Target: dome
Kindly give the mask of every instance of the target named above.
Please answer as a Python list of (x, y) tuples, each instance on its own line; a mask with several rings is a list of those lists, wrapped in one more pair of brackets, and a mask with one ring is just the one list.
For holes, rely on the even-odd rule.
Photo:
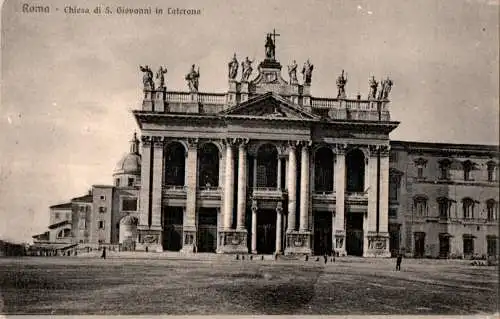
[(115, 169), (114, 174), (130, 174), (139, 175), (141, 170), (141, 157), (139, 153), (139, 141), (135, 132), (132, 139), (130, 142), (130, 152), (122, 157), (122, 158), (117, 164)]
[(120, 224), (123, 225), (137, 225), (138, 221), (138, 218), (134, 216), (128, 215), (127, 215), (120, 220)]
[(125, 155), (124, 155), (121, 160), (117, 163), (115, 170), (115, 174), (140, 174), (141, 168), (141, 156), (138, 154), (134, 153), (130, 153)]

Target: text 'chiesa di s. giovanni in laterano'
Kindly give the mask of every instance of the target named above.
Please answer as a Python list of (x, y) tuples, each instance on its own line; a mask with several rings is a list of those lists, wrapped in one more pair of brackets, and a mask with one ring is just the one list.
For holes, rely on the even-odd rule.
[[(165, 80), (167, 70), (162, 66), (155, 75), (147, 65), (139, 67), (143, 73), (143, 99), (141, 109), (132, 111), (141, 132), (141, 150), (139, 156), (139, 142), (134, 136), (130, 153), (121, 160), (114, 174), (115, 186), (95, 185), (91, 193), (64, 204), (71, 216), (65, 224), (69, 228), (67, 241), (79, 245), (120, 245), (120, 249), (163, 251), (272, 254), (321, 254), (335, 252), (339, 255), (356, 255), (370, 257), (388, 257), (392, 252), (402, 250), (415, 256), (451, 257), (478, 254), (498, 254), (498, 148), (486, 145), (442, 144), (389, 141), (389, 134), (400, 124), (390, 118), (389, 97), (393, 82), (388, 78), (378, 81), (369, 79), (369, 95), (350, 98), (346, 95), (347, 77), (342, 70), (336, 80), (337, 96), (332, 98), (312, 97), (313, 65), (308, 59), (300, 68), (294, 60), (286, 67), (287, 79), (283, 78), (281, 65), (276, 56), (276, 32), (266, 35), (265, 57), (254, 70), (253, 62), (246, 57), (239, 62), (236, 53), (228, 65), (228, 88), (226, 93), (206, 93), (199, 90), (200, 70), (194, 64), (185, 78), (190, 90), (186, 92), (167, 91)], [(55, 222), (53, 228), (64, 227)]]

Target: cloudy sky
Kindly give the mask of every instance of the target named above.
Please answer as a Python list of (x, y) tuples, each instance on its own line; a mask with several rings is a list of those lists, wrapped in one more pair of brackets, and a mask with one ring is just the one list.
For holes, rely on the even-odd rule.
[(21, 1), (6, 1), (2, 6), (0, 140), (0, 238), (28, 240), (32, 234), (44, 231), (48, 223), (48, 207), (85, 193), (92, 184), (110, 184), (114, 165), (128, 149), (128, 140), (137, 127), (130, 111), (139, 107), (141, 94), (141, 76), (137, 66), (147, 64), (155, 69), (162, 64), (169, 68), (166, 78), (168, 90), (186, 90), (185, 75), (193, 62), (201, 67), (200, 91), (223, 92), (227, 89), (227, 62), (235, 51), (240, 59), (246, 56), (259, 61), (263, 58), (265, 34), (275, 28), (281, 35), (277, 40), (277, 57), (284, 65), (295, 59), (300, 64), (309, 57), (314, 65), (312, 95), (325, 97), (336, 95), (335, 78), (344, 68), (348, 74), (347, 94), (353, 96), (358, 92), (366, 97), (369, 77), (373, 74), (379, 79), (388, 75), (394, 80), (392, 95), (392, 118), (402, 122), (391, 139), (444, 142), (498, 144), (498, 67), (498, 0), (415, 0), (247, 1), (176, 1), (140, 2), (146, 7), (200, 9), (202, 14), (197, 16), (167, 15), (156, 16), (96, 15), (64, 14), (65, 5), (94, 9), (99, 4), (115, 9), (119, 6), (138, 7), (137, 1), (60, 1), (38, 0), (36, 5), (50, 6), (51, 13), (23, 13)]

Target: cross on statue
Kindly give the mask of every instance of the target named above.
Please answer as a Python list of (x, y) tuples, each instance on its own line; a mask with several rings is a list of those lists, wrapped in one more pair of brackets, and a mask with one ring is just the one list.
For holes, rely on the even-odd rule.
[(273, 33), (268, 33), (267, 35), (266, 46), (266, 58), (268, 59), (275, 60), (275, 50), (276, 36), (280, 36), (280, 34), (277, 34), (275, 29), (273, 27)]
[(273, 38), (273, 42), (276, 46), (276, 36), (280, 36), (280, 34), (277, 34), (274, 28), (273, 29), (273, 33), (271, 34)]

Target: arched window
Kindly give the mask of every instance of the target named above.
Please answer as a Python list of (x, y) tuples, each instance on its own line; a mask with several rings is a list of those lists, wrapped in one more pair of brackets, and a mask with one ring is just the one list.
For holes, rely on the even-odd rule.
[(365, 164), (365, 157), (363, 152), (359, 149), (355, 149), (346, 154), (347, 179), (347, 192), (364, 192), (364, 186)]
[(416, 196), (414, 199), (414, 210), (416, 215), (421, 217), (423, 216), (427, 216), (428, 207), (427, 202), (428, 201), (427, 197), (420, 195), (421, 196)]
[(165, 181), (166, 185), (181, 186), (185, 185), (185, 158), (186, 160), (185, 148), (179, 142), (175, 142), (168, 145), (165, 150)]
[(315, 173), (314, 171), (315, 179), (315, 192), (333, 192), (333, 181), (334, 159), (332, 150), (326, 147), (322, 147), (316, 151), (315, 156)]
[(490, 199), (486, 201), (487, 213), (487, 219), (488, 221), (492, 221), (497, 220), (498, 210), (498, 204), (494, 199)]
[(474, 217), (474, 201), (470, 198), (465, 198), (462, 200), (463, 214), (463, 218), (466, 219), (473, 219)]
[(446, 179), (444, 180), (450, 179), (450, 175), (449, 173), (451, 165), (451, 161), (448, 159), (444, 159), (440, 161), (439, 160), (440, 175), (440, 179)]
[(451, 203), (452, 203), (448, 198), (444, 197), (441, 197), (437, 199), (438, 205), (439, 214), (439, 218), (443, 219), (447, 219), (450, 217)]
[(278, 158), (278, 154), (277, 150), (275, 146), (271, 144), (265, 144), (260, 146), (257, 153), (257, 187), (277, 188), (277, 174)]
[(491, 182), (497, 181), (497, 165), (495, 162), (491, 161), (490, 160), (487, 164), (488, 181)]
[(199, 155), (199, 174), (200, 178), (199, 183), (200, 188), (219, 187), (219, 150), (214, 144), (210, 143), (206, 143), (201, 147)]
[(463, 177), (465, 181), (468, 181), (472, 179), (471, 173), (474, 167), (474, 165), (471, 161), (467, 160), (466, 161), (462, 163), (463, 169), (464, 177)]

